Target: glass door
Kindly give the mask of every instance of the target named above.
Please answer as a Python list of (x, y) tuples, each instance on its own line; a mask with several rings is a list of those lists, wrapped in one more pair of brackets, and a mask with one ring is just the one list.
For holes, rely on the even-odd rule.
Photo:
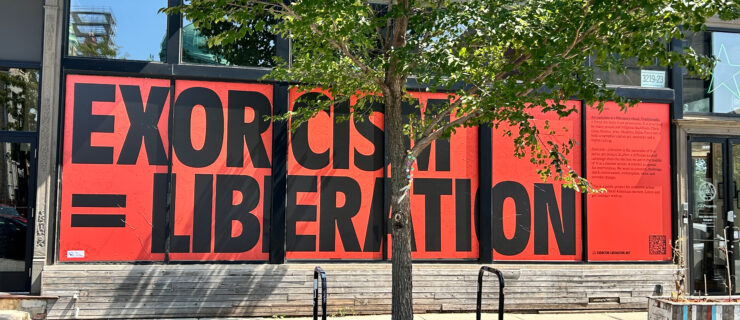
[(35, 173), (36, 143), (34, 138), (14, 136), (9, 138), (0, 135), (0, 292), (27, 292), (30, 284), (30, 271), (32, 251), (34, 212), (33, 208), (35, 192)]
[(738, 186), (740, 179), (740, 139), (697, 137), (690, 137), (689, 167), (690, 237), (691, 254), (688, 258), (691, 265), (691, 291), (696, 294), (727, 294), (730, 281), (732, 282), (732, 291), (737, 293), (740, 282), (735, 275), (739, 272), (735, 267), (740, 267), (740, 254), (735, 253), (740, 237), (740, 223), (736, 224), (736, 213), (740, 213), (740, 196)]
[[(728, 194), (730, 213), (733, 219), (733, 225), (731, 235), (732, 243), (731, 247), (734, 250), (740, 250), (740, 220), (735, 223), (738, 214), (740, 214), (740, 142), (740, 138), (729, 140), (729, 175)], [(740, 279), (734, 275), (740, 274), (738, 269), (740, 266), (740, 252), (734, 252), (734, 258), (732, 262), (733, 266), (733, 292), (740, 292), (737, 288), (740, 283)]]
[(27, 292), (30, 288), (30, 271), (33, 242), (33, 230), (35, 194), (37, 141), (38, 141), (39, 89), (40, 73), (39, 69), (30, 69), (0, 66), (0, 292)]
[(725, 232), (730, 222), (724, 214), (726, 210), (724, 198), (719, 195), (725, 180), (725, 149), (726, 142), (718, 139), (702, 139), (698, 138), (690, 140), (690, 147), (689, 164), (690, 168), (689, 183), (692, 189), (689, 193), (690, 205), (690, 220), (691, 254), (689, 258), (692, 268), (692, 290), (696, 293), (714, 293), (719, 294), (727, 291), (725, 286), (728, 278), (726, 264), (728, 262), (722, 250), (725, 245)]

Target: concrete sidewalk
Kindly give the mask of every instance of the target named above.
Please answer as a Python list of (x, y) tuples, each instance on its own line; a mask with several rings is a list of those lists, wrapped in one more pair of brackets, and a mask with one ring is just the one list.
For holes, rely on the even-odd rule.
[[(583, 313), (563, 313), (541, 314), (528, 314), (506, 313), (504, 318), (507, 320), (547, 320), (551, 319), (556, 320), (647, 320), (647, 312), (625, 312), (593, 313), (585, 312)], [(414, 316), (414, 320), (475, 320), (475, 313), (443, 313), (441, 314), (418, 314)], [(328, 319), (339, 320), (390, 320), (390, 315), (376, 315), (374, 316), (358, 316), (328, 317)], [(482, 320), (497, 320), (498, 315), (494, 313), (489, 313), (482, 316)], [(312, 317), (301, 317), (299, 318), (283, 318), (287, 320), (312, 320)], [(271, 318), (256, 318), (252, 320), (283, 319), (278, 317)]]

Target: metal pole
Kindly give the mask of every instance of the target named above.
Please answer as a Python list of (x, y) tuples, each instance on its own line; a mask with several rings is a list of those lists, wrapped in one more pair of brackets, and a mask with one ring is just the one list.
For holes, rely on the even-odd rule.
[(313, 305), (313, 319), (318, 320), (318, 280), (320, 276), (322, 284), (321, 286), (322, 292), (322, 320), (327, 320), (327, 292), (326, 275), (322, 268), (317, 265), (314, 270), (313, 291), (314, 304)]
[(316, 320), (318, 319), (318, 273), (316, 269), (314, 270), (313, 281), (313, 319)]
[(483, 268), (481, 268), (478, 275), (477, 290), (476, 314), (476, 320), (481, 320), (482, 297), (482, 280), (484, 272)]
[(482, 266), (480, 270), (479, 269), (478, 281), (476, 311), (476, 320), (481, 320), (482, 302), (482, 284), (483, 276), (484, 272), (490, 272), (496, 274), (498, 278), (499, 284), (499, 293), (498, 320), (504, 320), (504, 281), (502, 273), (497, 269), (486, 266)]

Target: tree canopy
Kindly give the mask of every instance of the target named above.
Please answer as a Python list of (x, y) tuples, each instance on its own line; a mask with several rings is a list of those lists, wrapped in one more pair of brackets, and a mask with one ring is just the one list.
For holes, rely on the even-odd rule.
[[(391, 225), (393, 241), (393, 320), (412, 319), (410, 237), (409, 176), (397, 173), (410, 169), (416, 156), (435, 139), (448, 137), (460, 126), (487, 125), (504, 128), (505, 134), (513, 136), (516, 156), (527, 157), (541, 168), (539, 172), (543, 177), (552, 176), (581, 191), (595, 190), (566, 161), (568, 151), (576, 145), (574, 141), (558, 143), (542, 140), (539, 135), (550, 132), (552, 128), (536, 126), (532, 115), (534, 108), (566, 116), (577, 111), (564, 102), (575, 97), (602, 110), (605, 101), (617, 101), (624, 109), (634, 102), (619, 96), (594, 74), (593, 64), (604, 70), (624, 73), (627, 59), (636, 59), (638, 65), (680, 66), (705, 78), (712, 72), (713, 58), (699, 55), (690, 48), (677, 50), (670, 45), (673, 40), (684, 38), (683, 30), (700, 31), (709, 17), (718, 16), (723, 19), (736, 19), (740, 14), (740, 4), (735, 0), (456, 0), (192, 0), (188, 6), (169, 10), (180, 10), (199, 28), (219, 30), (208, 39), (211, 46), (236, 43), (249, 34), (269, 31), (291, 41), (291, 61), (277, 61), (268, 78), (292, 83), (304, 91), (319, 87), (329, 91), (336, 101), (354, 96), (359, 99), (352, 109), (351, 117), (360, 118), (372, 112), (372, 103), (379, 102), (384, 105), (385, 131), (391, 168)], [(452, 103), (425, 108), (421, 117), (408, 119), (400, 110), (410, 82), (416, 82), (429, 91), (449, 92)], [(278, 118), (291, 118), (293, 128), (331, 106), (331, 100), (310, 101)], [(265, 14), (273, 15), (275, 24), (270, 25), (257, 18)], [(403, 141), (409, 135), (414, 142), (407, 151)], [(234, 28), (217, 28), (224, 23)]]
[[(718, 15), (725, 20), (738, 17), (738, 3), (715, 0), (693, 1), (663, 0), (657, 1), (537, 0), (421, 1), (307, 0), (291, 2), (267, 0), (195, 0), (183, 10), (186, 16), (209, 36), (209, 44), (224, 55), (238, 55), (239, 44), (252, 35), (263, 35), (268, 31), (291, 40), (292, 61), (277, 61), (270, 78), (295, 83), (302, 91), (317, 87), (329, 88), (334, 96), (347, 98), (360, 92), (385, 94), (388, 89), (385, 80), (388, 72), (394, 72), (405, 81), (412, 78), (432, 91), (441, 90), (454, 94), (458, 101), (442, 110), (427, 109), (424, 118), (411, 120), (404, 130), (421, 146), (441, 137), (448, 137), (456, 127), (485, 123), (497, 126), (504, 123), (520, 131), (506, 133), (514, 136), (518, 156), (530, 155), (543, 165), (542, 175), (556, 174), (575, 186), (588, 187), (576, 173), (566, 169), (563, 155), (573, 144), (543, 146), (536, 136), (545, 129), (531, 126), (529, 108), (540, 107), (563, 116), (575, 111), (562, 103), (575, 96), (601, 108), (603, 101), (613, 100), (625, 105), (630, 102), (618, 96), (593, 74), (593, 63), (606, 71), (624, 72), (626, 59), (636, 58), (639, 65), (652, 65), (657, 61), (662, 67), (678, 63), (693, 73), (706, 76), (711, 72), (713, 59), (696, 54), (690, 47), (683, 51), (671, 50), (670, 40), (683, 38), (683, 30), (701, 30), (707, 17)], [(331, 101), (307, 103), (303, 109), (291, 111), (288, 115), (297, 124), (328, 108)], [(380, 95), (362, 95), (354, 108), (355, 118), (368, 114), (370, 102), (383, 100)], [(393, 45), (393, 31), (401, 18), (407, 18), (404, 46)], [(450, 114), (454, 120), (448, 123), (440, 120)], [(585, 63), (591, 57), (592, 65)]]

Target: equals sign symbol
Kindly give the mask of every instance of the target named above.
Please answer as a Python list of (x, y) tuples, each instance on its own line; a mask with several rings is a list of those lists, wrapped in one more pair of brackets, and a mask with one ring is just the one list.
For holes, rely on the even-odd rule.
[[(122, 209), (126, 207), (126, 195), (116, 194), (72, 194), (72, 208), (120, 208)], [(112, 227), (114, 228), (125, 227), (125, 214), (72, 213), (71, 218), (71, 227)]]

